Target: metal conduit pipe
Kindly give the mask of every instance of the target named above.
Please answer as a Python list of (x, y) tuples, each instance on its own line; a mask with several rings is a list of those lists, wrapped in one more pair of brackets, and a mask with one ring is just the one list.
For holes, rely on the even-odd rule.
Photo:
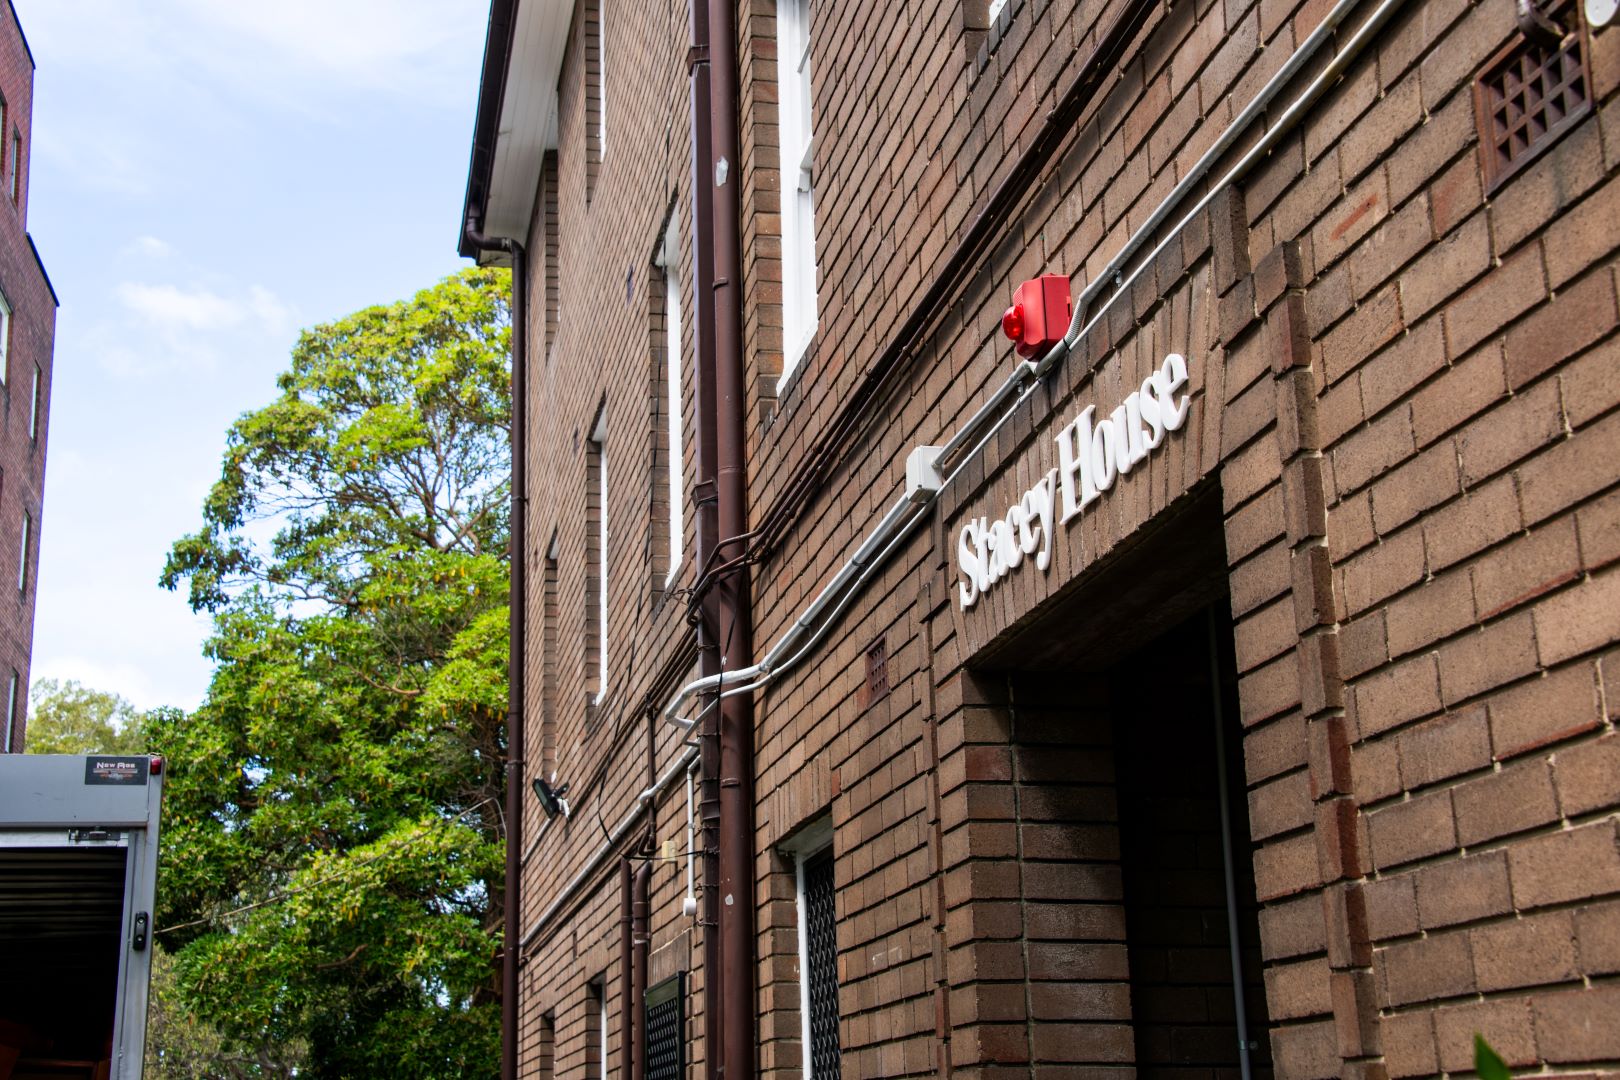
[(502, 992), (502, 1033), (501, 1066), (503, 1080), (517, 1080), (518, 999), (517, 942), (521, 926), (521, 857), (525, 679), (526, 632), (522, 606), (526, 591), (527, 427), (526, 374), (527, 338), (527, 273), (525, 248), (513, 239), (494, 239), (483, 234), (469, 217), (464, 229), (464, 242), (477, 252), (501, 251), (511, 257), (511, 453), (509, 563), (509, 685), (505, 806), (506, 840), (504, 915), (501, 980)]
[(614, 828), (581, 870), (566, 883), (553, 902), (535, 919), (520, 941), (520, 949), (527, 948), (545, 927), (568, 903), (588, 880), (596, 874), (613, 851), (617, 849), (645, 811), (647, 806), (667, 789), (698, 757), (698, 748), (690, 747), (659, 778), (656, 784), (638, 794), (636, 804)]
[[(1231, 171), (1215, 184), (1125, 280), (1118, 280), (1125, 266), (1181, 202), (1202, 181), (1221, 156), (1227, 152), (1336, 29), (1363, 0), (1338, 0), (1309, 35), (1230, 123), (1103, 269), (1085, 286), (1074, 304), (1070, 327), (1063, 339), (1037, 362), (1023, 361), (977, 411), (945, 444), (941, 454), (949, 459), (991, 413), (1026, 381), (1041, 377), (1063, 358), (1175, 236), (1227, 185), (1247, 171), (1260, 152), (1269, 151), (1277, 136), (1292, 122), (1292, 116), (1285, 113)], [(1090, 313), (1089, 307), (1112, 281), (1116, 288), (1100, 312)], [(1303, 99), (1318, 96), (1309, 90), (1294, 103), (1297, 108)], [(1326, 88), (1321, 75), (1311, 86)], [(1342, 67), (1332, 71), (1335, 78)]]
[(649, 857), (639, 861), (633, 876), (631, 905), (632, 965), (632, 995), (626, 1007), (630, 1016), (631, 1068), (623, 1074), (628, 1080), (640, 1080), (645, 1077), (648, 1065), (646, 1014), (645, 1002), (649, 979), (650, 941), (650, 884), (653, 867)]

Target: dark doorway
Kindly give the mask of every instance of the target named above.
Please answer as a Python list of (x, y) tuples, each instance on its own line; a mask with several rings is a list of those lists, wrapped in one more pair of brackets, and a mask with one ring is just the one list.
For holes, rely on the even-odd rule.
[[(1241, 748), (1230, 613), (1223, 604), (1206, 609), (1124, 657), (1109, 674), (1114, 717), (1128, 965), (1138, 1077), (1185, 1080), (1241, 1076), (1231, 931), (1236, 927), (1251, 1075), (1266, 1080), (1272, 1073)], [(1230, 837), (1223, 841), (1223, 817)]]

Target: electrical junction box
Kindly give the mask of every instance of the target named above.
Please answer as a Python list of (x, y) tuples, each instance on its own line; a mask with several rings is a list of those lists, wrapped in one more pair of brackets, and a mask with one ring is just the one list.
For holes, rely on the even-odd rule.
[(1017, 355), (1031, 360), (1046, 353), (1067, 333), (1072, 315), (1072, 302), (1069, 277), (1059, 274), (1050, 274), (1022, 283), (1015, 292), (1013, 304), (1002, 316), (1003, 333), (1014, 342)]

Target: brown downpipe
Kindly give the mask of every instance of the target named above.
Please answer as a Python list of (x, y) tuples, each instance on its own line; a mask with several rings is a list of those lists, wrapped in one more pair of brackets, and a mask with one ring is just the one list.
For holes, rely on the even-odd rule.
[[(720, 532), (716, 502), (717, 408), (715, 349), (714, 243), (711, 186), (713, 172), (710, 105), (709, 18), (706, 2), (690, 3), (689, 100), (692, 137), (691, 192), (693, 205), (695, 392), (695, 559), (700, 570), (715, 561)], [(712, 694), (700, 699), (700, 720), (695, 731), (701, 746), (697, 841), (700, 854), (702, 905), (701, 909), (705, 1080), (719, 1080), (723, 1021), (720, 998), (722, 964), (719, 934), (719, 777), (718, 719)], [(720, 600), (714, 589), (702, 594), (697, 631), (699, 674), (707, 679), (723, 671), (719, 648)]]
[(632, 1069), (625, 1075), (631, 1080), (644, 1080), (647, 1068), (647, 1042), (645, 1001), (649, 977), (650, 926), (650, 885), (652, 866), (650, 859), (643, 858), (634, 871), (632, 886), (631, 932), (633, 941), (632, 960), (632, 995), (630, 1006), (630, 1033)]
[(526, 594), (527, 418), (526, 405), (527, 310), (527, 273), (525, 248), (518, 240), (490, 238), (479, 232), (469, 217), (464, 230), (464, 242), (477, 252), (501, 251), (509, 255), (512, 263), (511, 342), (511, 495), (509, 553), (509, 688), (505, 807), (507, 829), (501, 983), (501, 1073), (503, 1080), (518, 1080), (518, 944), (521, 934), (521, 860), (525, 678), (526, 637), (522, 602)]
[(628, 854), (620, 857), (620, 1000), (621, 1004), (620, 1077), (628, 1080), (635, 1075), (631, 1027), (632, 1004), (635, 1000), (634, 979), (633, 877), (632, 859)]
[[(713, 204), (714, 369), (717, 404), (716, 488), (720, 558), (741, 556), (748, 525), (746, 466), (746, 384), (743, 359), (741, 303), (740, 186), (736, 0), (708, 0), (711, 143), (707, 182)], [(722, 695), (715, 711), (719, 730), (719, 892), (721, 955), (721, 1060), (723, 1080), (754, 1080), (756, 1060), (754, 829), (754, 717), (752, 695)], [(708, 590), (719, 599), (719, 637), (725, 670), (738, 671), (752, 664), (751, 587), (747, 565), (743, 563)]]

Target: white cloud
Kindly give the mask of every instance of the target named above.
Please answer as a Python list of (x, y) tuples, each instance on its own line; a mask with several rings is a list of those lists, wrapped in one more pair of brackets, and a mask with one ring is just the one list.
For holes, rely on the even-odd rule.
[(217, 370), (223, 357), (258, 353), (283, 354), (300, 320), (296, 308), (262, 285), (226, 290), (162, 283), (124, 281), (112, 288), (117, 307), (82, 327), (85, 345), (106, 372), (124, 379), (141, 379), (183, 372), (211, 372)]
[(143, 235), (136, 238), (122, 250), (124, 254), (136, 255), (154, 259), (164, 259), (174, 254), (174, 249), (168, 244), (159, 238), (147, 235)]
[(211, 331), (239, 325), (246, 317), (250, 307), (245, 303), (223, 297), (204, 289), (187, 290), (173, 285), (148, 285), (125, 281), (115, 288), (115, 294), (124, 307), (144, 322), (160, 328), (175, 330)]
[(204, 88), (210, 96), (225, 90), (236, 96), (306, 112), (324, 112), (335, 92), (358, 90), (428, 101), (465, 93), (470, 72), (463, 67), (468, 45), (482, 40), (487, 18), (487, 0), (280, 0), (273, 4), (218, 0), (77, 0), (19, 0), (22, 20), (37, 50), (50, 54), (57, 65), (134, 77), (149, 100), (160, 84)]

